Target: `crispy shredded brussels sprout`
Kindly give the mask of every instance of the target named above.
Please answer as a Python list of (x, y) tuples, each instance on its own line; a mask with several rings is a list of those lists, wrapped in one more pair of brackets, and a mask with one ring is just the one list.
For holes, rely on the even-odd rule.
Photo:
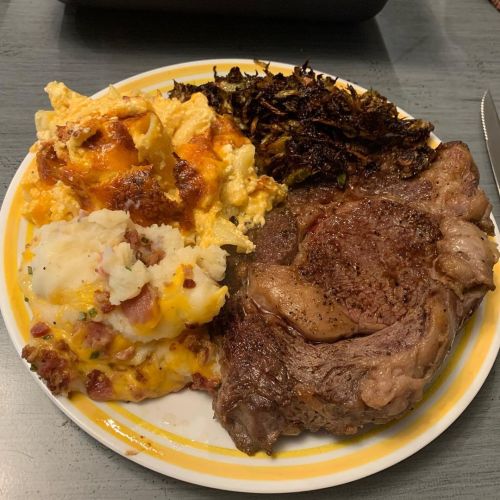
[(214, 81), (198, 86), (176, 82), (171, 96), (185, 101), (195, 92), (203, 92), (218, 113), (231, 115), (244, 134), (248, 136), (256, 147), (256, 161), (259, 171), (289, 185), (296, 184), (312, 178), (321, 178), (336, 182), (340, 188), (345, 188), (351, 175), (367, 175), (379, 169), (395, 173), (402, 178), (413, 177), (428, 166), (436, 154), (427, 143), (433, 126), (430, 122), (418, 119), (401, 119), (395, 105), (372, 89), (360, 94), (351, 86), (338, 86), (336, 79), (315, 73), (306, 62), (302, 67), (296, 67), (291, 75), (272, 74), (265, 65), (264, 75), (242, 73), (239, 68), (233, 67), (227, 75), (221, 76), (214, 70)]

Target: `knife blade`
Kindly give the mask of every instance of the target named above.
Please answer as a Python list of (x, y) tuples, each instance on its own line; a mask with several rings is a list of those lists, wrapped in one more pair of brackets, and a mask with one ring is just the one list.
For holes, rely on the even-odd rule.
[(492, 96), (488, 89), (484, 94), (481, 103), (481, 117), (488, 154), (499, 194), (500, 196), (500, 122)]

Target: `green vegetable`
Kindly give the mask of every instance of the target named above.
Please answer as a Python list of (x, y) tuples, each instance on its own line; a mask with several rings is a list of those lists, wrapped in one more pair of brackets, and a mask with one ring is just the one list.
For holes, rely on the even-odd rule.
[(33, 270), (31, 266), (27, 266), (27, 271), (29, 275), (32, 275), (33, 274)]
[(98, 351), (93, 351), (90, 355), (90, 359), (96, 359), (100, 356), (100, 352)]
[(92, 308), (87, 311), (87, 315), (91, 318), (95, 317), (96, 316), (98, 311), (94, 308)]
[(342, 188), (345, 186), (347, 178), (347, 175), (344, 171), (337, 176), (337, 182), (338, 186)]
[(270, 73), (268, 66), (263, 65), (264, 75), (242, 73), (239, 68), (233, 67), (226, 76), (220, 76), (215, 72), (214, 81), (199, 86), (175, 82), (170, 96), (186, 101), (196, 92), (202, 92), (219, 114), (230, 114), (243, 133), (248, 136), (256, 147), (256, 165), (259, 171), (289, 185), (298, 184), (310, 178), (320, 178), (333, 181), (343, 190), (348, 180), (357, 175), (368, 175), (384, 166), (384, 172), (394, 171), (401, 178), (413, 177), (426, 168), (435, 157), (435, 150), (427, 145), (433, 126), (430, 122), (416, 119), (400, 119), (396, 106), (373, 89), (360, 94), (351, 86), (339, 86), (336, 79), (315, 73), (307, 64), (296, 68), (290, 76)]
[(308, 178), (311, 174), (311, 170), (308, 168), (300, 168), (290, 173), (283, 181), (286, 185), (291, 186), (295, 184), (298, 184)]
[(79, 320), (81, 321), (85, 321), (87, 318), (87, 313), (83, 311), (82, 310), (79, 314)]

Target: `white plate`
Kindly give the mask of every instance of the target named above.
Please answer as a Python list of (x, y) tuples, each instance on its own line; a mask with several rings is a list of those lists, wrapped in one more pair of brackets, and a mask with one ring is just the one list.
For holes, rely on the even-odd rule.
[[(164, 474), (193, 483), (227, 490), (257, 492), (287, 492), (317, 489), (349, 482), (387, 468), (416, 452), (443, 432), (464, 410), (479, 390), (491, 368), (500, 346), (500, 290), (488, 294), (483, 304), (458, 337), (439, 375), (417, 408), (399, 420), (357, 437), (342, 439), (323, 434), (305, 434), (300, 437), (283, 439), (273, 459), (262, 454), (251, 458), (236, 450), (228, 435), (213, 418), (210, 398), (206, 394), (189, 390), (139, 404), (113, 403), (97, 403), (80, 394), (68, 399), (53, 396), (33, 373), (34, 377), (50, 399), (73, 421), (100, 442), (122, 455), (144, 466)], [(22, 195), (18, 189), (23, 173), (33, 163), (33, 155), (29, 154), (22, 163), (12, 181), (3, 203), (0, 215), (0, 244), (3, 270), (0, 282), (0, 299), (2, 312), (11, 338), (19, 354), (29, 335), (29, 315), (17, 283), (17, 270), (20, 252), (25, 246), (28, 226), (21, 216)], [(160, 68), (125, 80), (115, 85), (122, 91), (136, 89), (165, 91), (171, 88), (173, 80), (198, 83), (211, 79), (213, 65), (221, 74), (236, 64), (249, 73), (258, 68), (252, 60), (226, 59), (193, 62)], [(291, 72), (292, 66), (272, 62), (271, 71)]]

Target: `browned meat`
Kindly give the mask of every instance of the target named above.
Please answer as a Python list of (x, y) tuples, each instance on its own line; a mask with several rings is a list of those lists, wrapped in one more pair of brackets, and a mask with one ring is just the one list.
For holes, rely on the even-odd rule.
[(430, 168), (408, 182), (401, 182), (392, 175), (388, 175), (383, 171), (376, 172), (369, 179), (354, 179), (354, 190), (364, 194), (368, 193), (392, 197), (419, 208), (426, 212), (440, 216), (454, 216), (473, 222), (491, 235), (493, 231), (493, 225), (489, 217), (491, 209), (491, 205), (482, 189), (478, 189), (479, 173), (467, 146), (460, 142), (450, 142), (440, 146), (436, 159)]
[(190, 387), (193, 390), (197, 390), (206, 391), (210, 393), (214, 393), (217, 388), (219, 384), (219, 380), (208, 379), (200, 374), (195, 372), (192, 377), (192, 383)]
[(122, 311), (129, 321), (134, 324), (144, 324), (153, 318), (159, 306), (158, 303), (158, 292), (153, 286), (146, 284), (138, 295), (121, 303), (120, 308), (121, 306)]
[(85, 331), (85, 342), (87, 346), (94, 350), (100, 350), (106, 348), (113, 341), (115, 334), (112, 328), (100, 322), (89, 321), (83, 323), (82, 326)]
[(187, 331), (180, 336), (177, 340), (192, 352), (197, 355), (198, 360), (203, 366), (211, 359), (213, 359), (215, 347), (210, 340), (208, 333), (202, 329), (197, 329), (194, 326), (192, 331)]
[(270, 453), (280, 435), (324, 429), (338, 435), (353, 434), (374, 423), (383, 423), (398, 417), (420, 400), (425, 388), (444, 359), (459, 328), (478, 305), (487, 291), (494, 288), (492, 268), (499, 255), (483, 230), (491, 232), (488, 201), (478, 186), (477, 170), (465, 145), (453, 142), (440, 147), (433, 165), (419, 176), (408, 180), (380, 176), (380, 171), (367, 178), (354, 178), (343, 192), (333, 185), (313, 186), (292, 191), (286, 204), (269, 214), (268, 223), (254, 234), (257, 248), (253, 257), (231, 255), (228, 270), (232, 294), (214, 327), (220, 332), (222, 383), (214, 401), (215, 414), (239, 448), (250, 455), (262, 449)]
[(144, 236), (140, 236), (137, 230), (133, 229), (128, 229), (125, 233), (124, 238), (130, 245), (135, 254), (136, 259), (141, 260), (147, 267), (158, 263), (165, 257), (165, 253), (162, 249), (154, 248), (152, 242)]
[(112, 385), (110, 380), (104, 373), (99, 370), (93, 370), (87, 375), (86, 384), (86, 389), (89, 397), (97, 401), (107, 401), (112, 399), (113, 393)]
[(42, 322), (37, 322), (31, 327), (30, 332), (32, 336), (32, 337), (37, 338), (42, 337), (50, 333), (51, 329), (50, 328), (46, 323)]
[(94, 298), (97, 306), (102, 313), (109, 313), (116, 307), (110, 303), (110, 292), (108, 291), (98, 290), (94, 292)]
[(72, 367), (74, 364), (74, 354), (67, 349), (67, 343), (62, 343), (57, 343), (54, 347), (42, 344), (34, 346), (30, 345), (26, 345), (22, 351), (22, 357), (31, 364), (31, 369), (46, 381), (47, 387), (55, 394), (68, 394), (73, 388), (79, 376)]

